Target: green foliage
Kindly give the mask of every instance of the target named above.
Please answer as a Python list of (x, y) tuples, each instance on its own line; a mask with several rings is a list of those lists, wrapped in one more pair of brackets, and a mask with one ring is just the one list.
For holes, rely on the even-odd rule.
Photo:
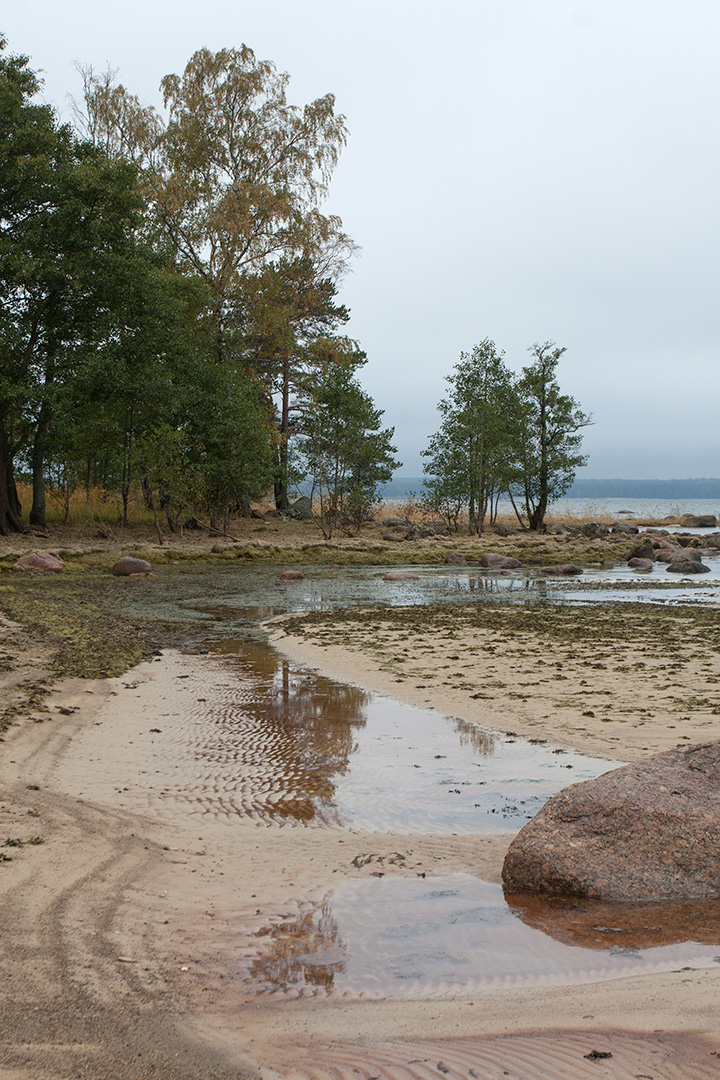
[(586, 464), (588, 456), (581, 454), (582, 429), (592, 423), (592, 415), (584, 413), (573, 398), (561, 393), (556, 373), (559, 361), (566, 350), (551, 342), (531, 346), (532, 363), (522, 369), (521, 377), (517, 382), (518, 408), (515, 424), (516, 435), (513, 486), (522, 493), (530, 529), (544, 532), (546, 511), (549, 503), (565, 494), (572, 485), (576, 469)]
[(443, 419), (440, 429), (431, 438), (426, 452), (423, 506), (439, 514), (455, 529), (461, 512), (467, 510), (470, 532), (482, 533), (487, 514), (494, 518), (498, 496), (506, 490), (515, 504), (518, 496), (524, 505), (527, 523), (532, 530), (543, 531), (547, 504), (562, 496), (571, 486), (576, 468), (585, 465), (587, 458), (580, 453), (581, 429), (592, 421), (571, 397), (561, 394), (555, 373), (564, 350), (550, 342), (532, 347), (533, 363), (523, 369), (519, 377), (512, 377), (494, 343), (486, 339), (469, 354), (463, 354), (448, 379), (450, 394), (437, 406)]
[[(365, 358), (357, 344), (336, 334), (350, 315), (336, 299), (338, 281), (354, 248), (337, 219), (318, 210), (347, 134), (343, 117), (336, 114), (332, 94), (297, 109), (286, 100), (288, 78), (246, 48), (196, 52), (181, 75), (162, 80), (167, 121), (117, 83), (113, 72), (84, 71), (84, 112), (77, 111), (81, 134), (59, 124), (51, 108), (33, 102), (40, 85), (25, 57), (4, 56), (0, 42), (0, 467), (0, 533), (22, 527), (13, 470), (15, 461), (33, 476), (32, 522), (43, 525), (46, 476), (50, 475), (68, 493), (78, 483), (121, 493), (126, 521), (130, 488), (139, 481), (161, 535), (160, 510), (174, 529), (182, 512), (209, 514), (211, 522), (265, 495), (274, 481), (278, 505), (285, 505), (293, 472), (291, 455), (312, 401), (320, 402), (334, 367), (348, 379)], [(344, 513), (359, 517), (374, 496), (375, 472), (385, 478), (392, 449), (367, 398), (364, 419), (358, 411), (360, 388), (347, 386), (343, 406), (358, 413), (347, 426), (365, 423), (368, 456), (344, 446), (353, 477), (338, 496)]]
[(168, 75), (160, 84), (168, 114), (167, 124), (114, 81), (111, 71), (97, 77), (89, 68), (85, 73), (85, 130), (109, 152), (143, 164), (142, 186), (148, 200), (149, 220), (182, 272), (200, 275), (211, 293), (212, 342), (216, 360), (237, 370), (241, 361), (262, 380), (268, 400), (276, 402), (276, 501), (279, 509), (287, 509), (294, 412), (303, 400), (309, 343), (320, 333), (327, 335), (348, 319), (348, 312), (334, 301), (337, 283), (354, 248), (338, 218), (321, 214), (318, 208), (347, 135), (343, 117), (334, 112), (334, 97), (329, 94), (299, 109), (287, 102), (288, 77), (244, 45), (238, 49), (198, 50), (180, 75)]
[(319, 381), (312, 401), (303, 413), (304, 454), (313, 485), (313, 493), (320, 499), (321, 525), (324, 535), (329, 538), (337, 527), (359, 529), (372, 507), (379, 502), (378, 487), (390, 479), (394, 470), (401, 465), (393, 457), (395, 450), (391, 443), (395, 429), (381, 429), (382, 411), (375, 407), (370, 396), (362, 389), (349, 368), (333, 364)]
[(447, 381), (451, 391), (438, 407), (442, 420), (441, 428), (432, 438), (423, 456), (427, 459), (424, 470), (428, 476), (423, 497), (425, 506), (442, 516), (451, 527), (456, 527), (460, 510), (467, 507), (470, 531), (478, 534), (482, 533), (488, 511), (492, 512), (494, 498), (507, 485), (512, 431), (510, 420), (513, 410), (513, 391), (511, 375), (492, 341), (485, 339), (468, 354), (464, 352)]

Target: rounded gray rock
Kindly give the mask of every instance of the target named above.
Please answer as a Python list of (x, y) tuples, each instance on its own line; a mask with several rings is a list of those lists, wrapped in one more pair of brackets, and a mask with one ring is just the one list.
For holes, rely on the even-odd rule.
[(148, 561), (134, 557), (124, 556), (117, 560), (111, 569), (112, 573), (117, 576), (130, 576), (144, 574), (148, 574), (152, 572), (152, 566)]
[(504, 570), (521, 569), (523, 564), (520, 560), (497, 553), (487, 552), (481, 556), (479, 561), (481, 566), (485, 568), (497, 570)]
[(546, 576), (575, 576), (583, 573), (583, 569), (575, 564), (559, 564), (551, 566), (542, 566), (538, 568), (538, 572)]
[(671, 573), (688, 574), (698, 574), (710, 572), (710, 567), (695, 559), (687, 557), (673, 559), (667, 566), (667, 571)]

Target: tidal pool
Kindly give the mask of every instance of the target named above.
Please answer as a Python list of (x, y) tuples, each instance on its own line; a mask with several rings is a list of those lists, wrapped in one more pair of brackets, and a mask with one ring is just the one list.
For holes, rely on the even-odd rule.
[(263, 634), (257, 629), (260, 619), (287, 612), (328, 610), (348, 607), (486, 603), (533, 605), (549, 603), (601, 603), (613, 600), (649, 603), (720, 602), (720, 558), (706, 559), (711, 573), (693, 577), (675, 576), (658, 565), (649, 573), (632, 572), (624, 563), (613, 567), (591, 568), (577, 578), (544, 578), (533, 566), (518, 572), (497, 573), (473, 567), (431, 566), (406, 566), (419, 580), (400, 582), (384, 582), (385, 567), (347, 567), (303, 566), (304, 581), (280, 582), (277, 567), (231, 564), (167, 568), (162, 574), (162, 588), (158, 578), (136, 580), (116, 601), (128, 615), (169, 620), (186, 625), (199, 639), (208, 635), (232, 637)]
[[(618, 763), (492, 733), (466, 721), (386, 699), (291, 663), (266, 642), (224, 639), (204, 646), (211, 655), (194, 661), (192, 671), (203, 671), (203, 699), (188, 702), (188, 718), (200, 777), (214, 776), (214, 795), (204, 779), (201, 792), (196, 791), (191, 777), (187, 777), (187, 801), (197, 798), (205, 812), (247, 814), (274, 824), (330, 824), (371, 832), (467, 834), (517, 829), (536, 813), (548, 797), (569, 783), (599, 775)], [(213, 681), (210, 665), (220, 665), (223, 677)]]
[(262, 913), (252, 944), (235, 966), (233, 975), (246, 992), (282, 998), (334, 994), (351, 997), (419, 996), (423, 998), (468, 996), (481, 988), (587, 983), (685, 967), (706, 967), (720, 961), (720, 907), (712, 902), (686, 902), (682, 904), (608, 905), (586, 901), (561, 904), (526, 896), (504, 898), (502, 888), (462, 873), (434, 879), (385, 878), (348, 881), (302, 900), (283, 913)]

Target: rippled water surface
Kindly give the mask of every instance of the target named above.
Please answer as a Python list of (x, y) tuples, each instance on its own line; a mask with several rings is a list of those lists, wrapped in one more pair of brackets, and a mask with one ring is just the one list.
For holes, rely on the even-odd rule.
[(330, 993), (351, 996), (463, 996), (483, 987), (585, 983), (716, 962), (720, 937), (720, 909), (709, 902), (660, 905), (554, 904), (536, 897), (503, 897), (503, 889), (463, 873), (435, 879), (393, 879), (349, 881), (297, 904), (293, 913), (271, 917), (256, 933), (256, 945), (237, 967), (235, 976), (252, 991), (285, 997)]
[(234, 805), (236, 813), (250, 812), (274, 823), (330, 823), (367, 831), (418, 833), (468, 833), (515, 829), (535, 814), (548, 797), (568, 783), (599, 775), (617, 763), (492, 733), (465, 721), (383, 698), (293, 664), (265, 642), (224, 639), (209, 646), (214, 660), (221, 660), (225, 675), (216, 689), (192, 705), (193, 733), (199, 759), (210, 759), (223, 801)]

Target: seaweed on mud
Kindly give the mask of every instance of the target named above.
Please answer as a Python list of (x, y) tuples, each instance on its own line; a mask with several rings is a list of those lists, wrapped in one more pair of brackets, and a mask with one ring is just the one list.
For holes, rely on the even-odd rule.
[(351, 634), (355, 631), (397, 631), (415, 638), (418, 634), (447, 636), (466, 629), (500, 632), (513, 636), (526, 635), (556, 643), (594, 642), (599, 649), (639, 641), (672, 654), (673, 650), (687, 646), (690, 639), (715, 650), (720, 649), (720, 608), (680, 604), (669, 609), (640, 603), (616, 602), (568, 606), (539, 603), (513, 607), (480, 602), (466, 605), (442, 604), (317, 611), (289, 616), (282, 620), (282, 628), (287, 634), (321, 636), (326, 633), (337, 639), (338, 634)]
[[(104, 594), (117, 588), (117, 582), (86, 573), (77, 574), (71, 572), (60, 576), (38, 578), (15, 576), (0, 587), (0, 610), (49, 643), (53, 652), (52, 675), (94, 678), (118, 675), (152, 653), (154, 647), (145, 635), (146, 628), (109, 610), (102, 601)], [(26, 700), (22, 708), (33, 708), (33, 703)]]

